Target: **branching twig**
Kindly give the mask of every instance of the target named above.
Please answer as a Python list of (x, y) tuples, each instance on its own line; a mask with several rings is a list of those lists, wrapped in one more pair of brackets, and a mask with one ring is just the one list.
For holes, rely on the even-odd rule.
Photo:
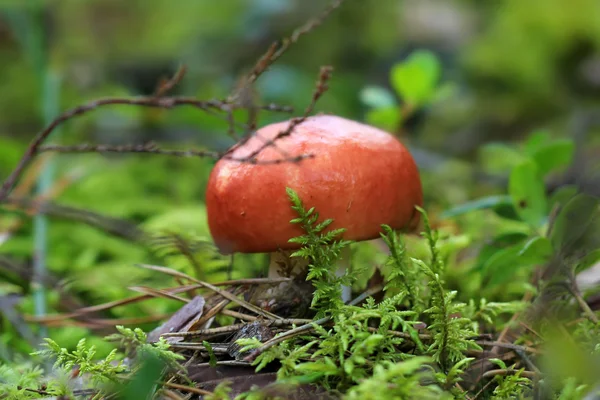
[[(334, 0), (329, 5), (320, 15), (308, 21), (302, 26), (294, 31), (290, 37), (281, 40), (281, 44), (277, 42), (273, 43), (265, 53), (259, 58), (250, 74), (246, 78), (244, 85), (251, 85), (275, 62), (294, 44), (304, 35), (309, 33), (322, 24), (329, 16), (333, 11), (341, 6), (344, 0)], [(233, 100), (239, 95), (239, 91), (229, 98)]]
[(271, 313), (249, 303), (226, 291), (224, 291), (211, 284), (191, 277), (181, 272), (164, 267), (144, 264), (137, 264), (137, 266), (147, 269), (164, 273), (171, 276), (186, 279), (213, 291), (226, 299), (235, 303), (267, 319), (271, 319), (276, 320), (281, 318)]
[[(249, 111), (248, 126), (248, 130), (244, 136), (233, 146), (229, 149), (228, 153), (245, 144), (253, 135), (258, 137), (254, 131), (255, 119), (253, 101), (253, 85), (260, 76), (275, 62), (295, 43), (304, 35), (308, 34), (323, 23), (333, 11), (341, 6), (344, 0), (334, 0), (330, 4), (320, 15), (307, 21), (305, 24), (294, 31), (291, 36), (280, 41), (274, 42), (260, 58), (256, 62), (252, 70), (247, 76), (243, 78), (235, 91), (228, 99), (229, 103), (245, 106)], [(229, 115), (230, 132), (233, 128), (234, 121), (230, 112)], [(314, 107), (314, 103), (326, 89), (326, 87), (317, 98), (313, 97), (313, 101), (310, 110)], [(256, 155), (265, 148), (271, 146), (271, 143), (268, 143), (255, 154)], [(301, 121), (289, 127), (290, 133)], [(320, 82), (323, 81), (323, 68), (321, 74)], [(311, 112), (307, 109), (304, 119)], [(330, 79), (328, 75), (324, 80)], [(289, 132), (284, 136), (288, 136)]]
[(489, 378), (497, 376), (503, 376), (514, 375), (518, 374), (523, 377), (533, 379), (540, 376), (539, 374), (531, 371), (524, 371), (509, 369), (497, 369), (488, 371), (483, 374), (483, 378)]
[[(26, 150), (16, 167), (0, 187), (0, 201), (4, 200), (9, 193), (19, 177), (35, 156), (40, 152), (40, 148), (44, 142), (59, 125), (75, 117), (97, 109), (104, 106), (115, 105), (125, 105), (169, 109), (181, 106), (191, 106), (203, 110), (208, 110), (212, 109), (223, 110), (232, 106), (220, 100), (211, 100), (205, 101), (187, 97), (153, 97), (123, 98), (108, 98), (96, 100), (84, 105), (76, 107), (61, 114), (49, 125), (36, 135)], [(119, 146), (111, 148), (107, 146), (102, 151), (123, 152), (134, 152), (179, 155), (194, 155), (206, 157), (219, 157), (219, 153), (213, 152), (203, 152), (192, 154), (185, 151), (167, 151), (163, 153), (153, 145), (144, 145), (140, 146)], [(72, 149), (85, 152), (101, 150), (91, 145), (84, 145), (79, 149)], [(60, 146), (47, 146), (44, 150), (59, 150)], [(275, 108), (272, 104), (266, 107), (271, 110)]]
[[(288, 38), (283, 39), (280, 46), (273, 44), (269, 49), (259, 60), (252, 71), (242, 84), (237, 92), (226, 101), (216, 100), (205, 101), (187, 97), (164, 97), (164, 94), (182, 80), (185, 73), (185, 67), (180, 68), (170, 80), (161, 82), (153, 96), (133, 98), (111, 98), (101, 99), (76, 107), (61, 114), (45, 128), (35, 136), (27, 148), (17, 165), (0, 187), (0, 202), (6, 198), (25, 169), (39, 152), (42, 145), (55, 129), (64, 122), (75, 117), (108, 105), (125, 105), (169, 109), (180, 106), (191, 106), (205, 111), (214, 109), (231, 114), (232, 109), (247, 106), (242, 102), (238, 101), (241, 94), (248, 92), (248, 87), (278, 59), (302, 36), (310, 32), (317, 27), (336, 9), (342, 4), (344, 0), (334, 0), (319, 17), (312, 19), (298, 29)], [(161, 150), (152, 145), (132, 146), (118, 146), (114, 147), (99, 145), (83, 145), (74, 147), (45, 146), (42, 151), (107, 152), (130, 152), (177, 155), (181, 156), (190, 155), (219, 158), (228, 157), (228, 152), (223, 154), (206, 151), (191, 151)], [(237, 161), (247, 161), (256, 163), (255, 156), (266, 147), (272, 146), (274, 141), (282, 137), (288, 136), (297, 125), (304, 121), (318, 99), (327, 88), (326, 83), (332, 69), (326, 68), (321, 70), (320, 81), (312, 101), (306, 111), (304, 116), (293, 120), (286, 132), (280, 133), (276, 139), (268, 141), (265, 145), (248, 157)], [(297, 162), (307, 157), (299, 156), (291, 159), (270, 161), (269, 164), (276, 164), (284, 162)], [(272, 111), (282, 109), (274, 105), (262, 106), (252, 106), (254, 108), (267, 109)], [(250, 132), (254, 131), (254, 124), (251, 117), (249, 122)]]
[(130, 153), (153, 154), (180, 157), (198, 157), (202, 158), (227, 159), (233, 161), (267, 165), (272, 164), (279, 164), (289, 162), (293, 163), (302, 161), (304, 159), (313, 157), (309, 154), (291, 157), (285, 157), (272, 160), (258, 161), (249, 157), (233, 157), (225, 153), (221, 153), (213, 151), (197, 150), (185, 150), (163, 149), (159, 148), (153, 143), (149, 143), (138, 145), (126, 145), (82, 144), (69, 146), (51, 145), (40, 146), (37, 152), (46, 152), (50, 151), (64, 153)]
[(187, 67), (183, 64), (170, 79), (164, 79), (160, 81), (155, 91), (154, 96), (157, 97), (163, 97), (167, 92), (171, 91), (174, 87), (180, 83), (184, 76), (187, 71)]
[[(333, 69), (331, 66), (323, 66), (320, 71), (316, 86), (310, 103), (305, 110), (304, 114), (300, 117), (293, 118), (286, 129), (280, 132), (271, 140), (265, 140), (261, 146), (246, 157), (250, 162), (254, 162), (256, 156), (262, 152), (266, 148), (274, 145), (279, 140), (290, 135), (296, 127), (305, 121), (313, 110), (317, 102), (320, 98), (328, 89), (328, 82), (331, 77), (331, 73)], [(305, 157), (312, 157), (310, 154)]]

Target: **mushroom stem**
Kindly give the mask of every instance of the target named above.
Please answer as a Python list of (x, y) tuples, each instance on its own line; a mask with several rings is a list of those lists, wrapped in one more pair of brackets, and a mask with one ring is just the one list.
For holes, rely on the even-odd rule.
[(293, 277), (300, 275), (308, 269), (308, 260), (300, 257), (294, 257), (290, 256), (297, 250), (280, 250), (270, 253), (270, 260), (268, 278)]
[[(290, 257), (295, 250), (280, 250), (275, 252), (270, 252), (270, 260), (268, 278), (272, 278), (303, 276), (307, 273), (308, 265), (308, 260), (300, 257)], [(346, 246), (342, 251), (340, 257), (336, 264), (336, 276), (342, 276), (351, 265), (351, 251), (350, 246)], [(342, 288), (342, 299), (346, 304), (351, 298), (351, 287), (343, 285)]]
[[(347, 246), (342, 249), (341, 253), (340, 258), (337, 263), (336, 276), (341, 277), (345, 272), (351, 268), (351, 258), (352, 254), (350, 246)], [(342, 285), (342, 301), (347, 304), (351, 299), (352, 292), (352, 288), (350, 286)]]

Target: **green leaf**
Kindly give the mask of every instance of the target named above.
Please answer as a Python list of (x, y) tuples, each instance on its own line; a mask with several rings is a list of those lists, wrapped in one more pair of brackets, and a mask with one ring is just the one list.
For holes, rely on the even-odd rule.
[(492, 142), (484, 145), (478, 150), (478, 155), (483, 171), (490, 174), (500, 174), (504, 175), (506, 172), (511, 170), (524, 160), (526, 159), (522, 154), (515, 149), (503, 143), (496, 143)]
[(518, 255), (521, 249), (517, 246), (511, 246), (497, 252), (487, 260), (483, 267), (485, 274), (490, 277), (487, 287), (491, 287), (505, 283), (514, 278), (514, 274), (520, 266), (518, 264)]
[[(490, 257), (483, 267), (486, 274), (491, 277), (487, 285), (491, 287), (505, 283), (511, 280), (520, 270), (525, 269), (529, 270), (532, 266), (541, 264), (547, 262), (551, 254), (542, 242), (529, 240), (525, 245), (521, 244), (513, 245), (500, 250)], [(537, 248), (541, 248), (542, 252), (536, 252)]]
[(568, 166), (572, 161), (575, 151), (575, 146), (573, 141), (566, 139), (562, 140), (557, 140), (541, 146), (531, 154), (538, 167), (538, 171), (541, 176), (544, 176), (556, 169)]
[(502, 369), (507, 369), (507, 367), (504, 361), (500, 359), (496, 358), (491, 358), (487, 360), (492, 363), (497, 365)]
[(509, 193), (512, 198), (514, 207), (522, 220), (536, 227), (541, 225), (544, 221), (547, 215), (547, 201), (544, 182), (539, 176), (536, 164), (532, 160), (527, 160), (522, 162), (513, 169), (510, 175), (509, 182)]
[(441, 66), (439, 60), (432, 52), (424, 50), (420, 50), (414, 52), (403, 62), (397, 64), (392, 67), (391, 74), (391, 82), (393, 87), (406, 103), (416, 106), (420, 106), (430, 101), (435, 93), (437, 84), (441, 74)]
[(205, 339), (202, 343), (205, 347), (208, 353), (209, 357), (209, 364), (212, 368), (216, 368), (217, 364), (217, 359), (213, 350), (212, 345), (207, 341)]
[(493, 207), (493, 212), (500, 217), (510, 220), (517, 221), (521, 221), (521, 219), (517, 213), (511, 199), (510, 203), (501, 203)]
[(538, 258), (542, 260), (549, 259), (553, 253), (553, 249), (550, 240), (544, 237), (538, 236), (534, 237), (527, 241), (519, 253), (519, 257), (524, 257), (524, 259), (530, 260), (534, 260)]
[(544, 145), (552, 140), (548, 131), (546, 130), (538, 130), (530, 134), (525, 143), (525, 152), (530, 155), (534, 154), (537, 151), (544, 146)]
[[(576, 245), (593, 225), (598, 216), (598, 211), (599, 199), (587, 194), (579, 194), (568, 202), (558, 214), (554, 223), (550, 238), (552, 244), (555, 250), (566, 255), (571, 254), (575, 249)], [(596, 232), (590, 232), (591, 235)]]
[(470, 212), (479, 210), (488, 209), (496, 207), (500, 205), (511, 205), (512, 207), (511, 197), (507, 195), (499, 195), (495, 196), (491, 196), (485, 197), (469, 202), (460, 205), (447, 210), (442, 213), (441, 218), (450, 218)]
[(562, 186), (552, 193), (549, 200), (549, 205), (548, 209), (551, 210), (556, 206), (563, 207), (567, 203), (579, 193), (579, 188), (575, 185), (566, 185)]
[(366, 86), (360, 93), (360, 99), (362, 103), (372, 108), (378, 109), (379, 108), (388, 108), (393, 107), (398, 108), (398, 105), (396, 99), (392, 93), (388, 89), (378, 86)]
[(296, 365), (295, 370), (299, 372), (319, 372), (326, 375), (336, 375), (338, 372), (338, 367), (333, 363), (329, 359), (325, 358), (324, 362), (309, 362), (303, 363)]
[(508, 247), (513, 246), (519, 243), (524, 243), (524, 240), (528, 237), (525, 233), (517, 232), (500, 235), (496, 237), (489, 243), (485, 244), (482, 248), (479, 253), (478, 260), (475, 269), (480, 271), (488, 261), (493, 255), (499, 251)]
[(390, 106), (369, 110), (366, 114), (366, 119), (367, 123), (380, 128), (384, 130), (392, 132), (397, 130), (400, 125), (402, 121), (402, 117), (398, 106)]
[(600, 249), (596, 249), (596, 250), (590, 252), (580, 260), (576, 267), (577, 274), (595, 265), (600, 262)]
[(164, 363), (159, 358), (151, 354), (145, 354), (143, 359), (141, 368), (134, 375), (132, 380), (127, 383), (123, 389), (122, 398), (124, 400), (150, 399), (156, 388), (157, 382), (163, 373)]

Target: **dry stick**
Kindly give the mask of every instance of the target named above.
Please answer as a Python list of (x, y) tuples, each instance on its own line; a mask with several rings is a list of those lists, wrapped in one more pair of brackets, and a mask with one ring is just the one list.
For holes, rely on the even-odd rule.
[(188, 400), (189, 398), (188, 396), (188, 399), (185, 399), (177, 394), (171, 390), (165, 389), (164, 388), (160, 390), (163, 395), (164, 396), (170, 400)]
[[(202, 351), (206, 351), (208, 349), (202, 343), (194, 342), (177, 342), (175, 343), (171, 343), (170, 346), (172, 348), (178, 348), (194, 350)], [(223, 344), (215, 343), (211, 343), (210, 345), (212, 349), (215, 354), (227, 354), (229, 345), (229, 343), (221, 343)]]
[(490, 380), (476, 393), (472, 400), (475, 400), (481, 396), (488, 387), (493, 383), (494, 383), (494, 380)]
[(24, 320), (28, 322), (36, 322), (49, 327), (56, 326), (76, 326), (90, 328), (114, 327), (116, 325), (132, 325), (159, 321), (172, 316), (169, 314), (164, 314), (162, 315), (157, 315), (142, 317), (119, 318), (111, 319), (94, 319), (90, 318), (84, 321), (69, 321), (61, 322), (60, 320), (38, 321), (28, 317), (24, 317)]
[(195, 323), (194, 322), (194, 326), (202, 326), (206, 324), (214, 317), (222, 311), (231, 301), (227, 299), (223, 299), (213, 307), (202, 315), (199, 320)]
[(243, 321), (247, 321), (251, 322), (255, 321), (259, 318), (258, 317), (252, 316), (235, 311), (227, 309), (224, 309), (219, 313), (226, 316), (230, 316)]
[(174, 75), (169, 79), (162, 79), (159, 83), (154, 93), (154, 97), (162, 97), (168, 92), (172, 90), (175, 86), (179, 84), (184, 77), (187, 70), (187, 66), (183, 65), (178, 68), (178, 69)]
[(599, 320), (595, 313), (583, 298), (578, 288), (577, 287), (575, 281), (569, 286), (569, 290), (576, 300), (578, 304), (584, 313), (594, 324), (598, 324)]
[(136, 266), (164, 273), (173, 276), (183, 278), (198, 284), (215, 292), (227, 299), (251, 311), (268, 319), (281, 319), (279, 316), (264, 310), (247, 302), (228, 292), (224, 291), (213, 285), (206, 282), (201, 281), (181, 272), (164, 267), (144, 264), (136, 264)]
[(149, 294), (155, 297), (165, 298), (179, 301), (184, 303), (188, 303), (191, 301), (189, 300), (171, 293), (147, 287), (141, 286), (133, 286), (128, 288), (129, 290), (145, 294)]
[(531, 371), (523, 371), (508, 369), (497, 369), (495, 370), (491, 370), (484, 373), (483, 376), (484, 378), (488, 378), (496, 376), (500, 376), (515, 375), (519, 372), (521, 376), (532, 379), (539, 377), (539, 374)]
[[(227, 309), (220, 310), (220, 314), (233, 317), (244, 321), (253, 322), (260, 319), (260, 318), (235, 311)], [(309, 323), (313, 320), (310, 319), (281, 319), (277, 321), (284, 321), (281, 323), (292, 325), (301, 325)]]
[[(94, 306), (84, 307), (70, 313), (40, 317), (28, 317), (32, 321), (37, 322), (56, 321), (64, 319), (67, 319), (95, 312), (102, 311), (116, 307), (138, 302), (140, 301), (157, 298), (153, 295), (146, 294), (142, 295), (136, 296), (127, 299), (117, 300), (101, 304)], [(172, 294), (185, 292), (191, 289), (201, 288), (201, 285), (189, 285), (185, 286), (162, 289), (163, 292), (174, 293)]]
[[(97, 312), (141, 301), (153, 299), (157, 297), (157, 293), (153, 292), (125, 299), (113, 301), (93, 306), (85, 307), (78, 309), (74, 312), (56, 315), (49, 315), (41, 317), (30, 316), (26, 316), (27, 320), (32, 322), (47, 323), (55, 323), (62, 320), (76, 317), (91, 313)], [(248, 278), (219, 282), (214, 284), (214, 286), (254, 285), (263, 284), (276, 284), (282, 282), (286, 282), (291, 280), (291, 278)], [(203, 287), (203, 285), (196, 284), (167, 288), (158, 290), (164, 295), (166, 293), (170, 294), (183, 293), (188, 291), (198, 289)], [(175, 300), (188, 302), (188, 300), (177, 296)], [(245, 317), (250, 318), (250, 316)]]
[[(249, 366), (250, 364), (246, 362), (242, 361), (234, 360), (224, 360), (222, 361), (217, 361), (216, 365), (219, 366)], [(210, 363), (200, 363), (195, 365), (197, 366), (195, 367), (206, 367), (210, 366)]]
[(83, 144), (67, 146), (57, 145), (49, 145), (39, 146), (38, 152), (43, 152), (50, 151), (64, 153), (128, 153), (151, 154), (181, 157), (205, 157), (217, 159), (226, 159), (243, 163), (248, 162), (259, 164), (272, 165), (290, 162), (290, 163), (299, 162), (307, 158), (312, 158), (310, 154), (291, 157), (262, 161), (251, 160), (250, 158), (246, 157), (235, 158), (223, 153), (213, 151), (195, 150), (186, 150), (164, 149), (158, 147), (153, 143), (149, 143), (137, 145), (116, 145), (94, 144), (83, 143)]
[(465, 389), (457, 382), (454, 386), (459, 390), (460, 390), (465, 397), (466, 400), (472, 400), (470, 396), (468, 396)]
[(212, 392), (197, 388), (179, 384), (168, 382), (162, 382), (163, 385), (173, 389), (176, 389), (182, 391), (187, 391), (187, 392), (205, 396), (214, 394)]
[[(208, 335), (220, 334), (234, 332), (248, 326), (248, 323), (240, 323), (221, 327), (184, 332), (174, 332), (164, 333), (160, 336), (165, 337), (174, 337), (193, 338)], [(285, 319), (280, 319), (276, 320), (266, 321), (265, 320), (264, 325), (270, 327), (279, 327), (292, 325), (295, 320)], [(317, 321), (313, 322), (316, 323)]]
[(228, 286), (247, 285), (270, 284), (277, 284), (285, 282), (293, 281), (293, 278), (280, 277), (278, 278), (247, 278), (232, 280), (224, 281), (212, 284), (215, 286)]
[(537, 354), (541, 354), (544, 352), (540, 350), (529, 346), (514, 345), (516, 344), (495, 341), (477, 341), (477, 344), (484, 346), (490, 346), (510, 349), (520, 351), (533, 353)]

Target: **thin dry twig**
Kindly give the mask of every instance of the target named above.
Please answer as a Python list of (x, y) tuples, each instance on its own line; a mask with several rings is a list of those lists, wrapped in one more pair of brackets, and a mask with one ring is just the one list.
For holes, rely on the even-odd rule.
[(292, 281), (294, 278), (282, 277), (276, 278), (246, 278), (233, 280), (229, 280), (216, 283), (213, 284), (216, 286), (227, 286), (250, 285), (276, 284)]
[(171, 78), (167, 79), (162, 79), (159, 83), (155, 91), (154, 96), (157, 97), (163, 97), (166, 93), (170, 91), (183, 80), (184, 76), (187, 71), (187, 67), (184, 65), (179, 67), (175, 74)]
[(189, 280), (213, 291), (225, 298), (251, 311), (268, 319), (281, 319), (280, 317), (251, 304), (226, 291), (224, 291), (209, 283), (201, 281), (181, 272), (164, 267), (144, 264), (137, 264), (137, 266), (163, 273), (173, 276)]
[[(282, 39), (280, 42), (274, 42), (263, 55), (259, 58), (250, 74), (246, 78), (244, 84), (251, 85), (275, 62), (294, 44), (303, 36), (311, 32), (322, 24), (331, 14), (335, 10), (341, 6), (344, 0), (334, 0), (326, 7), (320, 15), (307, 21), (304, 25), (295, 30), (290, 37)], [(230, 101), (235, 101), (236, 97), (239, 96), (239, 91), (230, 97)], [(243, 89), (242, 85), (239, 90)]]
[[(233, 94), (228, 97), (228, 103), (235, 104), (242, 106), (249, 111), (248, 121), (246, 134), (233, 146), (226, 153), (226, 155), (232, 152), (237, 148), (243, 145), (253, 136), (257, 137), (265, 142), (265, 146), (258, 151), (254, 156), (267, 147), (273, 145), (259, 136), (254, 130), (256, 123), (256, 108), (254, 105), (254, 97), (255, 92), (253, 86), (257, 79), (274, 63), (294, 44), (303, 36), (311, 32), (323, 23), (331, 14), (335, 10), (341, 6), (344, 0), (334, 0), (323, 11), (319, 16), (312, 18), (303, 25), (295, 30), (290, 37), (281, 40), (271, 44), (267, 50), (257, 61), (252, 70), (246, 77), (242, 78)], [(303, 118), (305, 119), (314, 107), (314, 104), (326, 89), (325, 87), (317, 97), (317, 99), (313, 96), (312, 106), (309, 106)], [(233, 136), (234, 124), (233, 116), (229, 111), (228, 116), (228, 121), (230, 126), (229, 133)], [(318, 87), (321, 86), (321, 82), (329, 79), (329, 76), (324, 77), (322, 68), (320, 76)], [(288, 135), (300, 122), (297, 122), (294, 126), (290, 126), (289, 132), (281, 137)]]
[[(248, 326), (248, 323), (239, 323), (221, 327), (183, 332), (175, 332), (163, 333), (161, 337), (175, 337), (192, 338), (225, 333), (236, 332), (245, 327)], [(277, 319), (279, 320), (262, 321), (263, 324), (268, 327), (285, 327), (294, 325), (300, 322), (310, 326), (311, 328), (313, 323), (316, 323), (322, 320), (314, 321), (310, 320), (307, 324), (307, 320), (293, 319)], [(287, 332), (296, 331), (298, 327)], [(323, 318), (324, 321), (327, 318)], [(304, 325), (299, 328), (302, 328)]]
[[(96, 100), (69, 110), (65, 111), (34, 137), (16, 166), (0, 187), (0, 202), (6, 198), (25, 169), (40, 152), (42, 145), (55, 129), (61, 124), (75, 117), (105, 106), (114, 105), (125, 105), (169, 109), (181, 106), (191, 106), (205, 111), (216, 110), (230, 114), (233, 108), (247, 108), (247, 102), (240, 102), (241, 95), (248, 92), (248, 87), (252, 84), (301, 37), (310, 32), (323, 23), (326, 18), (336, 9), (341, 6), (344, 0), (334, 0), (318, 17), (310, 20), (305, 24), (293, 32), (291, 36), (282, 40), (280, 46), (275, 42), (258, 61), (252, 71), (240, 86), (238, 90), (225, 101), (219, 100), (200, 100), (188, 97), (164, 97), (164, 95), (183, 79), (186, 69), (182, 66), (171, 79), (161, 82), (153, 96), (132, 98), (108, 98)], [(130, 152), (185, 156), (189, 155), (218, 158), (228, 157), (232, 149), (224, 153), (205, 151), (193, 151), (161, 150), (152, 145), (114, 146), (84, 144), (77, 146), (44, 146), (42, 151), (83, 152), (108, 152), (119, 153)], [(331, 68), (321, 70), (320, 83), (311, 103), (304, 115), (290, 124), (289, 132), (283, 132), (278, 136), (283, 137), (288, 136), (293, 129), (305, 119), (317, 100), (326, 89), (326, 81), (329, 77)], [(257, 163), (255, 157), (263, 149), (274, 145), (272, 139), (250, 157), (236, 161)], [(286, 162), (298, 162), (308, 157), (301, 156), (283, 160), (271, 160), (268, 164), (276, 164)], [(282, 110), (282, 108), (274, 105), (258, 106), (253, 105), (251, 109), (266, 109), (271, 111)], [(253, 128), (255, 119), (251, 114), (248, 127)], [(252, 135), (248, 134), (242, 143)], [(233, 117), (229, 117), (231, 125)], [(251, 133), (255, 129), (248, 129)]]
[[(328, 81), (330, 80), (333, 69), (331, 66), (322, 66), (311, 101), (301, 117), (292, 118), (289, 123), (287, 128), (276, 135), (273, 139), (267, 140), (262, 139), (264, 143), (257, 149), (244, 158), (251, 163), (257, 163), (256, 156), (268, 147), (274, 146), (276, 142), (286, 137), (291, 135), (295, 128), (304, 122), (311, 114), (317, 102), (328, 89)], [(315, 155), (307, 154), (303, 156), (308, 159)]]
[[(183, 106), (191, 106), (203, 110), (224, 110), (233, 107), (222, 100), (200, 100), (188, 97), (163, 97), (149, 96), (151, 97), (117, 98), (108, 98), (96, 100), (63, 112), (46, 127), (34, 137), (15, 168), (4, 182), (0, 188), (0, 201), (4, 200), (9, 194), (19, 177), (37, 154), (39, 153), (43, 143), (59, 125), (75, 117), (95, 110), (101, 107), (112, 105), (124, 105), (168, 109)], [(117, 146), (113, 148), (105, 146), (103, 152), (123, 152), (128, 149), (133, 152), (163, 154), (160, 150), (151, 145), (143, 145), (141, 146)], [(205, 151), (207, 152), (197, 152), (191, 155), (220, 158), (221, 153)], [(94, 145), (83, 145), (78, 149), (71, 149), (77, 151), (98, 151)], [(166, 151), (165, 154), (176, 155), (187, 155), (187, 151)], [(44, 151), (54, 150), (59, 151), (61, 146), (45, 146)], [(270, 110), (281, 109), (271, 105), (263, 107)]]
[(159, 148), (155, 143), (151, 143), (132, 145), (118, 145), (92, 144), (86, 143), (75, 145), (45, 145), (39, 147), (38, 152), (47, 152), (49, 151), (63, 153), (126, 153), (149, 154), (182, 157), (192, 157), (222, 159), (244, 163), (245, 162), (256, 164), (273, 165), (285, 163), (296, 163), (313, 156), (309, 154), (291, 157), (284, 157), (271, 160), (259, 161), (245, 157), (232, 157), (226, 152), (218, 152), (206, 150), (198, 150), (190, 149), (186, 150), (168, 149)]
[(524, 371), (509, 369), (497, 369), (488, 371), (483, 374), (483, 378), (488, 378), (496, 376), (503, 376), (514, 375), (519, 374), (520, 376), (532, 379), (539, 377), (539, 374), (531, 371)]
[(154, 297), (158, 297), (165, 298), (178, 301), (184, 303), (189, 303), (190, 300), (162, 290), (143, 286), (133, 286), (128, 288), (130, 290), (145, 294), (149, 294)]
[[(98, 305), (80, 308), (73, 312), (56, 315), (36, 316), (27, 316), (28, 320), (35, 322), (45, 323), (46, 322), (53, 322), (82, 316), (86, 314), (93, 313), (110, 309), (142, 301), (156, 298), (156, 294), (147, 292), (147, 294), (136, 296), (130, 298), (112, 301)], [(173, 294), (182, 293), (195, 289), (201, 288), (201, 285), (189, 285), (187, 286), (181, 286), (163, 289), (160, 291)]]
[(533, 347), (527, 346), (523, 346), (510, 343), (495, 341), (489, 341), (481, 340), (476, 343), (483, 346), (488, 346), (504, 348), (526, 352), (538, 354), (542, 354), (542, 351)]
[(253, 350), (249, 355), (244, 358), (244, 361), (252, 362), (261, 354), (268, 349), (277, 344), (293, 337), (312, 330), (314, 329), (314, 325), (323, 325), (331, 321), (331, 317), (326, 317), (311, 322), (296, 328), (292, 329), (281, 334), (265, 342), (259, 347)]
[(187, 386), (185, 385), (168, 382), (162, 382), (163, 385), (170, 388), (188, 392), (204, 396), (210, 395), (214, 394), (212, 392), (201, 389), (194, 387)]

